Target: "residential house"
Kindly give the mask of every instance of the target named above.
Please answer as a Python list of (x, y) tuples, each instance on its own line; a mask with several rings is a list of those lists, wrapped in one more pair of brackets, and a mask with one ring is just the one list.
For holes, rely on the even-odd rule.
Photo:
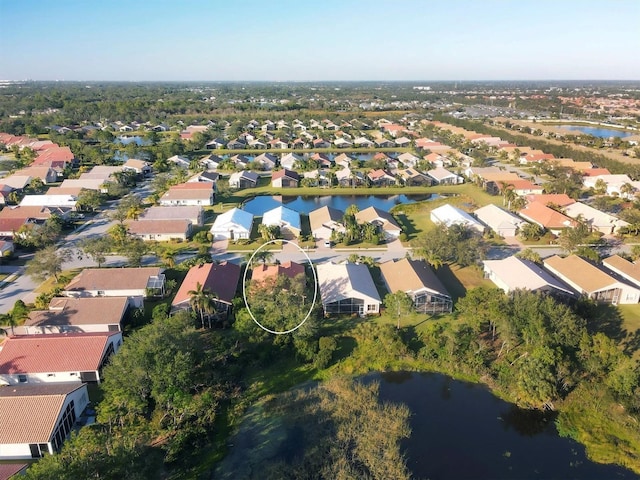
[(253, 214), (237, 208), (234, 208), (226, 212), (217, 216), (210, 230), (214, 240), (222, 240), (227, 239), (231, 240), (246, 239), (250, 238), (253, 222)]
[(452, 185), (464, 183), (464, 179), (460, 176), (453, 173), (443, 167), (439, 166), (426, 172), (429, 177), (433, 179), (436, 184), (441, 185)]
[(349, 148), (353, 146), (351, 142), (347, 140), (343, 137), (338, 137), (340, 138), (336, 138), (333, 142), (337, 149), (338, 148)]
[(289, 144), (287, 142), (277, 138), (278, 139), (274, 139), (269, 142), (269, 148), (274, 149), (287, 149), (289, 148)]
[(335, 165), (341, 166), (345, 168), (350, 168), (350, 167), (354, 161), (354, 159), (348, 155), (344, 153), (341, 153), (334, 158), (334, 161)]
[[(92, 190), (100, 192), (106, 193), (107, 189), (105, 185), (107, 182), (101, 179), (87, 178), (79, 178), (77, 179), (66, 179), (61, 183), (59, 188), (70, 191), (74, 189), (81, 189)], [(54, 186), (48, 190), (47, 194), (50, 195), (54, 194), (53, 192), (63, 191), (61, 190), (53, 190)]]
[(437, 224), (443, 224), (449, 227), (452, 225), (461, 225), (480, 233), (484, 233), (485, 227), (483, 224), (466, 212), (458, 208), (448, 204), (445, 204), (432, 210), (430, 216), (431, 221)]
[(275, 282), (279, 276), (285, 276), (292, 280), (299, 278), (304, 278), (305, 274), (305, 268), (303, 264), (290, 261), (286, 261), (275, 265), (270, 265), (260, 264), (253, 267), (251, 274), (251, 278), (252, 282), (260, 284), (271, 284)]
[(552, 205), (559, 208), (568, 206), (576, 202), (566, 194), (531, 194), (525, 196), (525, 200), (526, 200), (528, 204), (533, 203), (539, 203), (548, 206)]
[(220, 173), (209, 171), (205, 171), (195, 175), (186, 181), (188, 183), (201, 182), (207, 182), (213, 184), (214, 191), (217, 191), (217, 183), (220, 177)]
[(278, 226), (283, 237), (289, 239), (300, 236), (301, 231), (301, 221), (299, 212), (290, 209), (283, 206), (279, 206), (264, 213), (263, 215), (262, 224), (270, 226)]
[(39, 178), (45, 185), (58, 182), (59, 178), (57, 171), (49, 166), (45, 165), (40, 166), (31, 166), (17, 171), (12, 175), (21, 176), (27, 176), (32, 179)]
[[(23, 385), (15, 388), (11, 387), (0, 388), (0, 416), (3, 420), (0, 424), (0, 460), (30, 460), (57, 453), (61, 448), (63, 443), (75, 428), (78, 421), (88, 405), (89, 397), (86, 384), (70, 383)], [(22, 470), (22, 464), (20, 468), (9, 470), (10, 475), (2, 478), (19, 478), (12, 475)]]
[(410, 167), (411, 168), (415, 167), (417, 163), (420, 159), (416, 156), (408, 152), (405, 152), (401, 154), (396, 158), (406, 167)]
[(31, 311), (24, 324), (13, 329), (12, 334), (21, 335), (65, 333), (81, 333), (114, 332), (121, 331), (121, 323), (127, 311), (129, 304), (128, 297), (83, 297), (79, 298), (59, 297), (54, 297), (49, 304), (48, 310), (39, 310)]
[(634, 285), (640, 288), (640, 265), (637, 263), (629, 261), (617, 255), (613, 255), (603, 260), (603, 265), (609, 270)]
[(394, 141), (395, 146), (397, 146), (403, 148), (409, 147), (411, 144), (411, 140), (404, 136), (399, 138)]
[(191, 222), (193, 225), (202, 226), (204, 222), (204, 211), (202, 206), (152, 206), (146, 210), (140, 215), (139, 220), (176, 220), (185, 219)]
[(365, 137), (359, 137), (355, 139), (354, 139), (353, 143), (355, 147), (369, 148), (373, 148), (374, 146), (374, 142), (370, 140)]
[(229, 186), (232, 188), (242, 189), (247, 188), (252, 188), (256, 187), (259, 177), (257, 173), (250, 171), (242, 171), (240, 172), (236, 172), (230, 175), (229, 182)]
[(11, 175), (6, 177), (1, 180), (3, 185), (10, 187), (14, 190), (23, 191), (30, 183), (32, 179), (30, 176), (20, 175)]
[(519, 229), (527, 222), (516, 215), (492, 204), (489, 204), (474, 211), (475, 216), (495, 232), (501, 237), (515, 237)]
[(367, 208), (356, 213), (355, 218), (358, 224), (370, 223), (379, 227), (383, 233), (385, 240), (395, 240), (401, 235), (401, 228), (391, 214), (385, 211), (379, 209), (373, 206)]
[(25, 218), (0, 218), (0, 237), (7, 238), (13, 238), (16, 232), (25, 225), (29, 223), (29, 219)]
[(248, 148), (253, 149), (267, 149), (267, 144), (257, 139), (255, 139), (248, 142)]
[(10, 194), (15, 190), (14, 188), (8, 185), (2, 184), (0, 184), (0, 205), (7, 205), (10, 201), (11, 203), (11, 198)]
[(246, 143), (246, 142), (239, 139), (235, 139), (228, 142), (227, 141), (226, 147), (227, 149), (234, 150), (245, 149), (247, 144)]
[(597, 188), (598, 181), (601, 180), (606, 186), (606, 194), (611, 196), (614, 195), (629, 199), (635, 199), (635, 194), (640, 188), (640, 182), (634, 182), (628, 175), (622, 174), (612, 174), (610, 175), (601, 175), (590, 177), (583, 177), (583, 184), (585, 188)]
[(330, 142), (327, 141), (321, 138), (317, 138), (317, 139), (312, 140), (313, 148), (330, 148), (331, 146)]
[(485, 277), (491, 280), (495, 285), (506, 293), (510, 293), (517, 290), (527, 290), (533, 292), (541, 292), (546, 293), (563, 298), (575, 298), (576, 294), (573, 289), (563, 282), (556, 278), (540, 266), (530, 261), (519, 258), (515, 256), (511, 256), (504, 259), (498, 260), (486, 260), (483, 262), (484, 266)]
[(189, 292), (196, 291), (199, 283), (204, 291), (205, 290), (212, 294), (212, 299), (216, 306), (216, 313), (218, 317), (222, 315), (225, 320), (231, 311), (241, 273), (241, 267), (228, 261), (224, 261), (219, 263), (206, 263), (201, 265), (197, 265), (190, 268), (175, 296), (171, 307), (172, 311), (182, 310), (191, 308), (191, 300), (192, 296)]
[(364, 184), (364, 177), (362, 173), (358, 171), (353, 171), (349, 168), (345, 168), (334, 173), (339, 186), (348, 187), (353, 187)]
[(399, 168), (396, 172), (401, 178), (404, 185), (407, 186), (431, 186), (433, 181), (431, 177), (423, 174), (413, 168)]
[(25, 195), (20, 202), (19, 206), (28, 207), (42, 207), (65, 208), (75, 210), (77, 201), (77, 197), (70, 195)]
[(146, 177), (152, 174), (152, 168), (150, 163), (144, 160), (138, 159), (127, 159), (123, 165), (123, 169), (126, 171), (131, 171), (135, 173), (141, 177)]
[(287, 154), (282, 156), (280, 162), (280, 166), (285, 169), (292, 170), (297, 167), (302, 160), (302, 157), (296, 154), (292, 153)]
[(221, 149), (225, 147), (227, 142), (224, 139), (220, 138), (216, 138), (206, 143), (205, 148), (210, 150), (215, 149)]
[(208, 170), (216, 170), (220, 164), (223, 160), (223, 158), (217, 155), (208, 155), (200, 159), (199, 163)]
[(189, 168), (190, 164), (190, 161), (188, 157), (179, 155), (175, 155), (173, 156), (168, 158), (167, 161), (176, 165), (179, 167), (184, 168)]
[(124, 267), (122, 268), (90, 268), (82, 270), (76, 277), (68, 283), (62, 293), (69, 297), (128, 297), (131, 305), (136, 308), (143, 307), (143, 299), (149, 296), (165, 296), (165, 276), (161, 267)]
[(391, 186), (396, 185), (397, 181), (395, 177), (389, 173), (381, 169), (371, 170), (367, 175), (367, 176), (373, 186)]
[(380, 269), (383, 280), (389, 292), (394, 293), (400, 291), (405, 292), (412, 300), (414, 308), (417, 312), (433, 314), (451, 312), (453, 304), (451, 296), (433, 271), (426, 262), (404, 258), (397, 260), (391, 260), (381, 264)]
[(41, 151), (39, 154), (31, 164), (32, 166), (41, 165), (46, 165), (58, 169), (64, 170), (68, 165), (72, 165), (76, 163), (75, 155), (71, 151), (69, 147), (63, 147), (55, 146)]
[(386, 139), (384, 138), (380, 138), (374, 141), (374, 143), (376, 148), (390, 148), (395, 147), (395, 143), (391, 140)]
[(513, 193), (519, 196), (534, 195), (538, 195), (543, 194), (544, 189), (542, 186), (534, 184), (528, 180), (524, 179), (520, 179), (516, 180), (511, 180), (500, 182), (496, 185), (499, 192), (504, 193), (505, 189), (511, 189)]
[(165, 206), (192, 205), (213, 205), (215, 196), (215, 185), (209, 182), (188, 182), (172, 186), (160, 199), (160, 204)]
[(614, 216), (596, 209), (590, 206), (580, 202), (575, 202), (563, 208), (564, 214), (578, 221), (585, 222), (592, 231), (597, 231), (606, 235), (618, 233), (621, 228), (628, 227), (629, 223)]
[(148, 219), (130, 220), (125, 223), (128, 233), (145, 241), (185, 241), (192, 235), (192, 225), (190, 220), (182, 218), (183, 219)]
[(122, 343), (122, 332), (112, 332), (75, 333), (9, 336), (0, 351), (0, 381), (8, 385), (73, 382), (100, 382), (100, 372), (113, 353), (117, 352)]
[(268, 171), (272, 170), (276, 167), (277, 161), (277, 157), (270, 153), (262, 153), (254, 158), (253, 163), (260, 165), (260, 170)]
[(297, 172), (286, 169), (273, 172), (272, 177), (272, 187), (279, 188), (297, 188), (299, 184), (300, 178)]
[(539, 202), (531, 202), (523, 209), (518, 212), (521, 217), (530, 222), (537, 224), (544, 229), (548, 230), (555, 235), (559, 235), (563, 230), (577, 226), (577, 222), (569, 217)]
[(366, 265), (349, 263), (337, 264), (330, 262), (317, 265), (317, 275), (324, 314), (328, 316), (336, 314), (357, 314), (361, 316), (379, 313), (381, 300), (368, 268)]
[(640, 288), (627, 282), (616, 278), (584, 259), (576, 255), (571, 255), (565, 258), (555, 255), (544, 260), (544, 265), (546, 269), (569, 285), (577, 291), (598, 303), (615, 304), (637, 304), (640, 299)]
[(324, 206), (310, 212), (309, 213), (309, 218), (312, 236), (317, 240), (330, 240), (332, 236), (333, 232), (345, 233), (345, 229), (343, 222), (344, 213), (340, 210), (327, 206)]

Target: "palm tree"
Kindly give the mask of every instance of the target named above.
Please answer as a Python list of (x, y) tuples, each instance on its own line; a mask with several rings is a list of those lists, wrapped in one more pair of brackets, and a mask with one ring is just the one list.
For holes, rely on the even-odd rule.
[(214, 307), (214, 304), (212, 300), (212, 296), (210, 291), (202, 286), (203, 285), (198, 282), (197, 281), (195, 290), (191, 290), (187, 292), (190, 298), (190, 305), (200, 316), (202, 328), (205, 329), (205, 313), (211, 313)]

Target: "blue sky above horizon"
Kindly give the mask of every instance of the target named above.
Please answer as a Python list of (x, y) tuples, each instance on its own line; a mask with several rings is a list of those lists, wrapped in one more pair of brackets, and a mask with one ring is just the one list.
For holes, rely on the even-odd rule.
[(0, 79), (18, 80), (235, 81), (425, 80), (567, 80), (579, 79), (640, 80), (640, 0), (276, 0), (272, 1), (176, 0), (57, 0), (0, 0)]

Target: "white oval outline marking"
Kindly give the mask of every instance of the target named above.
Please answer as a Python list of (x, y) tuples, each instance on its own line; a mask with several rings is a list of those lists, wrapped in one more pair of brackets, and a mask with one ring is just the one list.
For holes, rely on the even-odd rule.
[[(316, 303), (318, 290), (318, 281), (316, 271), (310, 258), (306, 252), (297, 244), (288, 240), (282, 239), (277, 239), (266, 242), (256, 249), (248, 261), (243, 277), (243, 299), (247, 310), (254, 322), (262, 329), (271, 334), (280, 335), (291, 333), (298, 329), (304, 324), (311, 314)], [(295, 245), (303, 254), (306, 258), (312, 270), (314, 279), (314, 294), (312, 303), (310, 308), (302, 322), (292, 329), (285, 331), (275, 331), (267, 328), (260, 324), (251, 311), (246, 296), (246, 279), (249, 268), (253, 261), (255, 255), (264, 247), (270, 244), (274, 244), (277, 242), (284, 242)]]

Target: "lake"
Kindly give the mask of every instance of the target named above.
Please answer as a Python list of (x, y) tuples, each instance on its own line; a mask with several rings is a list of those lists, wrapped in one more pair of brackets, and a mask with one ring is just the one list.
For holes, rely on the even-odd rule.
[(553, 422), (553, 416), (536, 411), (523, 410), (496, 397), (485, 386), (454, 380), (442, 374), (400, 372), (371, 374), (363, 378), (380, 381), (380, 396), (382, 400), (405, 403), (412, 413), (410, 420), (412, 432), (410, 438), (403, 441), (402, 446), (407, 458), (407, 465), (415, 478), (444, 479), (572, 479), (592, 479), (637, 478), (636, 474), (620, 466), (596, 464), (586, 457), (584, 447), (573, 440), (559, 436)]
[(152, 143), (140, 136), (119, 136), (115, 138), (114, 143), (125, 145), (132, 143), (136, 143), (137, 145), (142, 146), (150, 145)]
[(394, 205), (412, 203), (427, 200), (434, 200), (442, 197), (436, 193), (429, 195), (342, 195), (314, 197), (310, 196), (257, 196), (243, 204), (242, 209), (260, 217), (267, 211), (282, 205), (298, 212), (308, 214), (309, 212), (324, 206), (329, 206), (344, 211), (349, 205), (356, 205), (361, 211), (371, 205), (388, 212)]
[(575, 125), (560, 125), (560, 128), (573, 131), (577, 131), (586, 134), (601, 138), (619, 137), (622, 138), (628, 137), (634, 135), (634, 133), (598, 127), (583, 126)]

